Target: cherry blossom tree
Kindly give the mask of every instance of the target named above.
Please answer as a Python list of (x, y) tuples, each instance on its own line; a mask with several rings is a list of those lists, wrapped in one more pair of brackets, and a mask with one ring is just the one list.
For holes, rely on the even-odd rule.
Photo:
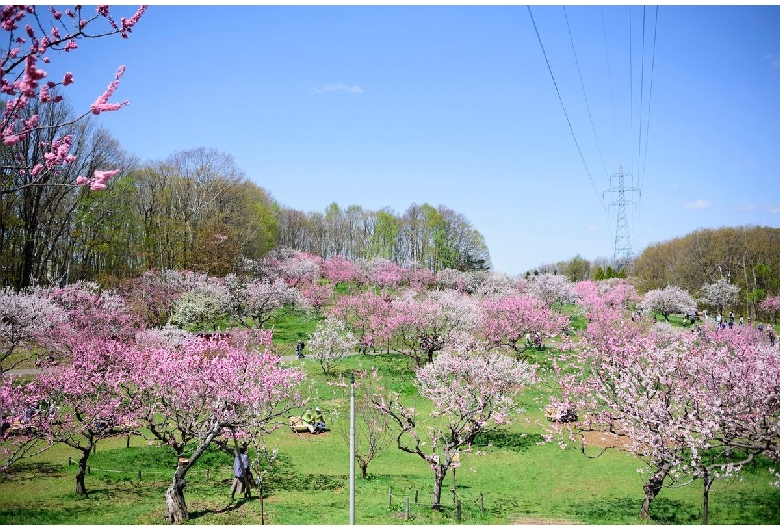
[(265, 324), (277, 310), (289, 303), (301, 302), (302, 298), (298, 289), (291, 287), (280, 277), (273, 281), (267, 280), (255, 280), (243, 285), (238, 285), (235, 290), (234, 315), (245, 326), (249, 326), (249, 318), (258, 329)]
[(335, 285), (342, 283), (347, 283), (360, 281), (361, 277), (360, 271), (354, 263), (342, 256), (334, 256), (323, 261), (321, 265), (321, 272), (322, 276), (330, 281)]
[(230, 291), (223, 281), (210, 277), (180, 295), (172, 309), (172, 313), (169, 319), (169, 323), (178, 327), (201, 326), (207, 323), (211, 325), (211, 329), (216, 329), (216, 321), (232, 314), (232, 299)]
[(624, 279), (618, 278), (610, 278), (610, 279), (595, 281), (588, 280), (577, 282), (574, 287), (578, 297), (578, 304), (587, 310), (591, 310), (603, 306), (629, 308), (639, 301), (639, 296), (634, 286), (628, 283)]
[(30, 347), (38, 335), (67, 319), (66, 312), (49, 299), (39, 296), (29, 290), (18, 292), (8, 287), (0, 291), (0, 373), (4, 373), (30, 359), (33, 351)]
[[(650, 504), (663, 487), (686, 484), (698, 478), (703, 480), (703, 522), (707, 521), (708, 491), (714, 477), (734, 475), (757, 454), (769, 451), (777, 441), (778, 424), (776, 403), (780, 390), (778, 371), (778, 353), (762, 344), (756, 331), (749, 328), (718, 331), (706, 328), (694, 333), (647, 325), (629, 320), (622, 309), (602, 309), (590, 314), (590, 323), (580, 348), (554, 362), (563, 391), (561, 400), (554, 405), (576, 409), (581, 422), (578, 427), (568, 427), (570, 432), (593, 426), (626, 436), (625, 447), (646, 463), (639, 471), (649, 472), (640, 516), (649, 517)], [(555, 425), (553, 431), (561, 431), (562, 427)]]
[(269, 254), (264, 260), (264, 277), (272, 278), (281, 277), (289, 286), (294, 287), (303, 282), (313, 282), (317, 280), (321, 277), (321, 258), (307, 253), (297, 251), (287, 248), (279, 248)]
[(449, 469), (456, 467), (455, 456), (460, 448), (471, 444), (477, 434), (505, 423), (515, 411), (514, 397), (522, 388), (536, 380), (533, 366), (523, 361), (515, 361), (502, 354), (474, 355), (470, 352), (457, 351), (456, 347), (454, 353), (442, 352), (430, 363), (417, 369), (417, 385), (422, 396), (433, 401), (433, 409), (429, 421), (421, 422), (414, 409), (402, 404), (397, 394), (376, 394), (372, 399), (375, 406), (390, 417), (400, 430), (397, 439), (397, 447), (404, 452), (417, 455), (428, 463), (434, 474), (434, 483), (432, 508), (439, 509), (443, 482)]
[(776, 321), (777, 314), (780, 312), (780, 296), (770, 296), (761, 302), (758, 307), (761, 311), (768, 313), (772, 315), (772, 321)]
[[(47, 80), (48, 74), (39, 67), (39, 62), (50, 63), (52, 57), (59, 57), (60, 52), (71, 53), (79, 47), (77, 42), (119, 34), (126, 39), (147, 9), (143, 5), (129, 18), (121, 17), (119, 22), (115, 21), (108, 6), (99, 6), (91, 16), (80, 5), (60, 12), (59, 6), (48, 7), (28, 5), (24, 6), (6, 6), (2, 9), (0, 26), (7, 34), (8, 47), (1, 50), (0, 89), (6, 98), (0, 120), (0, 138), (4, 145), (13, 145), (26, 140), (41, 127), (38, 113), (29, 113), (35, 102), (46, 105), (54, 104), (62, 100), (63, 96), (54, 94), (55, 89), (73, 84), (76, 76), (68, 71), (61, 80)], [(31, 174), (33, 179), (21, 185), (0, 187), (0, 195), (17, 192), (20, 188), (44, 184), (46, 175), (72, 163), (75, 157), (69, 153), (73, 140), (69, 134), (41, 147), (47, 151), (43, 161), (32, 167), (15, 166), (5, 168)], [(80, 119), (92, 114), (119, 110), (129, 102), (109, 103), (126, 68), (120, 65), (113, 80)], [(118, 170), (96, 170), (92, 176), (80, 176), (75, 180), (78, 185), (88, 184), (93, 190), (104, 190), (107, 182)], [(101, 29), (99, 20), (107, 23)]]
[(358, 342), (354, 335), (346, 329), (344, 322), (338, 318), (328, 317), (318, 323), (316, 331), (308, 336), (308, 342), (311, 358), (319, 362), (322, 368), (324, 376), (328, 374), (335, 363), (354, 349)]
[(452, 333), (462, 331), (470, 333), (476, 330), (480, 319), (479, 305), (475, 299), (461, 292), (450, 290), (417, 292), (409, 289), (403, 295), (393, 300), (394, 313), (388, 326), (410, 350), (419, 366), (423, 360), (418, 355), (418, 351), (425, 353), (428, 362), (433, 361), (433, 352), (442, 349)]
[(33, 293), (52, 302), (64, 310), (67, 316), (66, 320), (60, 321), (45, 331), (37, 334), (38, 343), (48, 349), (50, 353), (71, 351), (73, 345), (77, 344), (85, 337), (91, 337), (115, 340), (122, 342), (132, 342), (136, 333), (144, 328), (144, 321), (140, 316), (132, 312), (126, 300), (114, 291), (104, 290), (97, 283), (80, 281), (63, 287), (39, 287), (31, 289)]
[(641, 306), (646, 313), (661, 313), (667, 322), (670, 314), (677, 313), (695, 313), (696, 309), (696, 303), (692, 296), (686, 291), (676, 286), (668, 286), (664, 288), (652, 290), (646, 293), (642, 298)]
[(372, 290), (364, 290), (356, 294), (338, 297), (331, 309), (331, 313), (345, 322), (349, 329), (356, 334), (360, 344), (364, 346), (374, 345), (381, 340), (386, 342), (390, 340), (393, 330), (392, 323), (395, 310), (392, 304), (392, 298), (385, 292), (379, 294)]
[(555, 303), (562, 304), (575, 301), (576, 297), (576, 292), (574, 289), (574, 285), (566, 276), (548, 273), (544, 273), (537, 276), (530, 276), (525, 286), (525, 293), (535, 297), (545, 303), (548, 307), (552, 307)]
[(23, 384), (16, 389), (18, 400), (24, 403), (26, 410), (31, 411), (26, 422), (31, 437), (44, 440), (49, 446), (55, 443), (62, 443), (80, 452), (76, 477), (76, 494), (87, 494), (85, 479), (88, 460), (96, 443), (100, 440), (130, 430), (133, 423), (133, 412), (123, 397), (122, 383), (127, 379), (124, 358), (127, 346), (121, 342), (97, 338), (82, 337), (83, 340), (70, 344), (71, 355), (56, 364), (44, 366), (29, 384)]
[(722, 313), (725, 308), (737, 303), (739, 296), (739, 287), (730, 283), (728, 279), (721, 278), (715, 282), (702, 285), (699, 291), (699, 299), (704, 304), (716, 308), (719, 313)]
[(355, 263), (366, 279), (366, 282), (380, 288), (396, 289), (407, 280), (405, 271), (401, 266), (385, 258), (378, 257), (371, 260), (359, 260)]
[(514, 350), (517, 356), (524, 350), (532, 344), (542, 345), (547, 339), (562, 334), (569, 322), (569, 318), (551, 310), (547, 306), (537, 299), (526, 295), (519, 295), (514, 297), (494, 299), (486, 299), (481, 302), (482, 314), (482, 321), (479, 327), (481, 334), (494, 346), (507, 346)]
[(298, 387), (304, 376), (298, 369), (283, 366), (280, 357), (270, 353), (271, 332), (266, 329), (232, 334), (229, 342), (225, 337), (186, 340), (179, 348), (144, 348), (135, 353), (131, 366), (129, 392), (139, 422), (158, 440), (172, 448), (179, 461), (166, 494), (165, 519), (179, 525), (189, 517), (184, 495), (187, 474), (210, 445), (221, 441), (223, 448), (234, 435), (248, 432), (252, 435), (273, 430), (281, 418), (303, 403)]
[(167, 269), (146, 271), (140, 276), (120, 286), (119, 291), (131, 307), (132, 311), (144, 317), (149, 327), (157, 327), (165, 325), (173, 312), (173, 307), (180, 296), (184, 293), (207, 281), (207, 275), (190, 271), (179, 271)]

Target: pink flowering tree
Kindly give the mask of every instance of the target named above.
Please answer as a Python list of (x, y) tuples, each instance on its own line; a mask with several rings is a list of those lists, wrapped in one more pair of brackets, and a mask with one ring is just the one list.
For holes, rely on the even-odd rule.
[(518, 357), (525, 349), (533, 345), (542, 346), (546, 340), (562, 334), (568, 325), (569, 317), (553, 311), (536, 298), (524, 295), (518, 295), (508, 298), (486, 299), (481, 302), (482, 318), (480, 332), (492, 346), (507, 346), (513, 350)]
[(306, 309), (310, 308), (318, 314), (321, 314), (324, 308), (330, 304), (334, 296), (334, 291), (331, 283), (320, 281), (306, 282), (299, 284), (297, 288), (299, 293), (297, 307), (299, 309), (305, 308)]
[(433, 353), (442, 349), (446, 345), (451, 333), (475, 331), (480, 321), (480, 310), (477, 301), (472, 297), (461, 292), (450, 290), (417, 292), (409, 290), (393, 300), (394, 313), (388, 326), (408, 350), (403, 353), (411, 354), (419, 365), (426, 360), (430, 363), (433, 359)]
[(573, 283), (564, 275), (546, 273), (529, 277), (525, 285), (525, 293), (534, 297), (540, 300), (549, 307), (553, 307), (554, 304), (561, 306), (566, 303), (574, 302), (577, 298)]
[(697, 307), (696, 302), (690, 294), (685, 290), (676, 286), (668, 286), (664, 288), (648, 291), (642, 298), (640, 305), (644, 312), (648, 313), (660, 313), (668, 323), (669, 314), (695, 313)]
[(361, 272), (353, 262), (341, 256), (334, 256), (323, 261), (321, 265), (321, 271), (322, 277), (327, 279), (335, 285), (344, 283), (361, 282)]
[(523, 361), (516, 361), (502, 354), (474, 355), (469, 351), (442, 352), (429, 364), (417, 369), (417, 384), (421, 396), (432, 401), (433, 409), (427, 421), (421, 421), (414, 408), (402, 404), (397, 394), (377, 394), (372, 399), (375, 407), (389, 416), (400, 431), (397, 437), (397, 446), (400, 450), (418, 456), (428, 463), (434, 474), (434, 484), (432, 508), (439, 509), (441, 499), (442, 485), (448, 470), (456, 468), (455, 456), (460, 447), (469, 447), (477, 434), (506, 423), (516, 410), (514, 398), (521, 389), (535, 380), (535, 372), (533, 366)]
[(9, 287), (0, 291), (0, 373), (4, 373), (30, 359), (33, 350), (30, 348), (33, 344), (36, 337), (67, 319), (66, 312), (49, 299), (40, 296), (30, 291), (17, 292)]
[(128, 302), (133, 312), (143, 317), (149, 327), (159, 327), (165, 325), (173, 312), (174, 305), (182, 294), (207, 281), (207, 275), (190, 271), (178, 271), (167, 269), (165, 270), (150, 270), (120, 286), (119, 292)]
[(138, 351), (133, 358), (128, 389), (136, 414), (137, 421), (151, 433), (154, 438), (171, 447), (178, 460), (171, 483), (166, 492), (165, 519), (171, 523), (180, 524), (189, 518), (184, 495), (187, 473), (212, 443), (226, 449), (234, 436), (251, 439), (274, 429), (282, 418), (304, 402), (298, 388), (304, 376), (298, 369), (283, 366), (280, 357), (270, 353), (271, 333), (265, 329), (232, 334), (230, 341), (223, 337), (187, 340), (178, 348), (146, 348)]
[(258, 328), (263, 327), (273, 315), (276, 312), (287, 304), (299, 302), (303, 300), (298, 289), (291, 287), (280, 277), (272, 281), (266, 279), (253, 281), (235, 286), (234, 291), (233, 315), (246, 327), (250, 326), (249, 319)]
[(57, 443), (62, 443), (80, 452), (76, 477), (76, 494), (86, 495), (85, 478), (88, 460), (96, 443), (100, 440), (130, 430), (133, 423), (133, 413), (123, 395), (122, 384), (127, 378), (124, 360), (128, 346), (120, 342), (98, 338), (82, 337), (82, 341), (72, 344), (70, 355), (55, 365), (44, 366), (31, 382), (17, 387), (17, 403), (23, 403), (27, 412), (25, 424), (28, 429), (28, 436), (42, 441), (48, 446)]
[(63, 287), (32, 288), (35, 294), (52, 302), (64, 310), (67, 318), (37, 335), (37, 342), (45, 348), (52, 355), (56, 356), (66, 354), (85, 337), (109, 339), (128, 343), (133, 341), (136, 333), (144, 328), (144, 320), (131, 310), (125, 299), (116, 292), (102, 289), (96, 283), (80, 281)]
[(364, 281), (381, 289), (396, 289), (408, 280), (405, 270), (399, 265), (385, 258), (375, 258), (371, 260), (360, 260), (355, 263), (366, 280)]
[(357, 337), (362, 349), (366, 351), (368, 347), (374, 347), (380, 341), (389, 342), (393, 329), (391, 324), (395, 311), (392, 302), (392, 298), (386, 293), (379, 294), (372, 290), (364, 290), (356, 294), (338, 297), (330, 310), (332, 315), (344, 321), (347, 326)]
[[(1, 49), (0, 90), (6, 97), (0, 118), (0, 139), (4, 145), (9, 146), (28, 140), (44, 127), (40, 115), (45, 105), (52, 105), (62, 100), (63, 96), (55, 94), (55, 89), (73, 84), (76, 76), (69, 71), (59, 80), (48, 79), (48, 73), (39, 66), (51, 62), (52, 57), (62, 57), (61, 52), (71, 53), (78, 49), (79, 42), (118, 34), (127, 39), (147, 7), (142, 5), (130, 18), (122, 17), (117, 23), (107, 6), (100, 6), (91, 14), (81, 6), (63, 10), (58, 6), (49, 7), (29, 5), (25, 6), (5, 6), (0, 13), (0, 28), (6, 32), (7, 48)], [(69, 153), (73, 140), (70, 134), (40, 146), (45, 152), (44, 157), (31, 168), (18, 165), (7, 168), (22, 172), (31, 177), (15, 185), (4, 185), (0, 190), (0, 195), (16, 192), (25, 187), (46, 184), (46, 175), (74, 162), (75, 157)], [(116, 104), (110, 101), (125, 70), (125, 66), (120, 66), (113, 80), (80, 119), (88, 115), (117, 110), (128, 104), (127, 100)], [(74, 184), (88, 185), (94, 190), (105, 189), (108, 179), (117, 174), (118, 170), (96, 170), (92, 176), (79, 176)]]
[(760, 311), (762, 311), (771, 315), (771, 320), (775, 323), (777, 316), (778, 312), (780, 312), (780, 296), (770, 296), (761, 302), (758, 307)]
[(308, 344), (310, 352), (310, 357), (320, 363), (324, 376), (328, 374), (335, 363), (347, 355), (357, 346), (358, 340), (347, 328), (343, 321), (334, 317), (328, 317), (318, 323), (317, 328), (308, 338)]
[[(780, 387), (777, 352), (761, 344), (755, 331), (748, 328), (723, 332), (707, 329), (694, 333), (653, 326), (648, 328), (627, 318), (623, 310), (603, 308), (593, 313), (582, 346), (554, 362), (562, 389), (561, 401), (554, 400), (554, 406), (576, 409), (580, 423), (566, 428), (571, 436), (579, 429), (597, 429), (624, 436), (623, 446), (644, 461), (645, 465), (637, 471), (648, 473), (640, 516), (649, 518), (651, 503), (663, 487), (685, 485), (698, 478), (703, 480), (703, 523), (707, 521), (708, 491), (714, 478), (734, 475), (757, 454), (768, 451), (776, 442), (778, 426), (776, 400)], [(563, 432), (565, 427), (553, 424), (552, 431)]]
[(606, 280), (594, 281), (588, 280), (577, 282), (574, 287), (576, 293), (578, 298), (578, 303), (587, 311), (599, 308), (603, 306), (610, 307), (617, 307), (630, 308), (636, 305), (640, 298), (634, 286), (619, 278), (611, 278)]
[(321, 277), (321, 258), (314, 255), (285, 248), (277, 250), (266, 257), (264, 265), (264, 272), (263, 276), (270, 278), (281, 277), (290, 287), (295, 287), (302, 283), (307, 282), (311, 283), (317, 280)]

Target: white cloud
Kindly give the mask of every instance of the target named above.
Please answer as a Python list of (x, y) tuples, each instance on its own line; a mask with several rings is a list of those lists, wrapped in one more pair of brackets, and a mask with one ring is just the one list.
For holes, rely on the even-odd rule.
[(706, 200), (698, 199), (695, 201), (684, 204), (684, 209), (701, 209), (711, 207), (712, 203)]
[(768, 208), (769, 212), (774, 214), (775, 213), (780, 213), (780, 206), (776, 205), (770, 205)]
[(773, 53), (768, 53), (763, 56), (763, 59), (769, 61), (772, 68), (775, 68), (780, 69), (780, 57), (777, 56)]
[(335, 92), (358, 93), (363, 93), (363, 89), (357, 85), (348, 85), (341, 83), (331, 83), (316, 87), (310, 87), (309, 92), (314, 94), (321, 93)]

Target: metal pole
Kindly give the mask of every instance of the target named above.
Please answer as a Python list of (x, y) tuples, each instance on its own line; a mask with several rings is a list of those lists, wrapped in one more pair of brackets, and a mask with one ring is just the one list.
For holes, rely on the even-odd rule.
[(349, 525), (355, 525), (355, 406), (354, 383), (355, 385), (354, 373), (350, 373), (351, 381), (350, 412), (350, 504), (349, 508), (350, 512)]

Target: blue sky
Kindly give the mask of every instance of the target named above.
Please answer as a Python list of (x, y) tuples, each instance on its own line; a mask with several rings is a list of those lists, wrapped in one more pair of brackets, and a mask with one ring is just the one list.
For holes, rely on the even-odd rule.
[[(627, 186), (641, 187), (641, 200), (630, 193), (628, 214), (633, 251), (703, 228), (748, 225), (780, 227), (780, 7), (776, 6), (660, 6), (656, 25), (656, 6), (531, 6), (532, 13), (563, 102), (562, 107), (526, 6), (289, 6), (150, 6), (128, 40), (115, 38), (83, 43), (73, 55), (53, 58), (49, 71), (72, 70), (77, 81), (65, 91), (74, 108), (85, 109), (111, 80), (120, 63), (128, 68), (113, 99), (128, 99), (131, 106), (98, 118), (127, 151), (144, 160), (162, 160), (177, 151), (200, 147), (214, 148), (233, 155), (239, 167), (283, 205), (306, 212), (323, 211), (331, 202), (377, 210), (387, 206), (400, 215), (412, 204), (444, 205), (463, 214), (486, 239), (496, 271), (515, 274), (579, 254), (588, 259), (613, 256), (617, 209), (604, 207), (617, 197), (600, 193), (617, 184), (609, 178), (623, 166)], [(134, 7), (115, 7), (117, 16), (131, 16)]]

